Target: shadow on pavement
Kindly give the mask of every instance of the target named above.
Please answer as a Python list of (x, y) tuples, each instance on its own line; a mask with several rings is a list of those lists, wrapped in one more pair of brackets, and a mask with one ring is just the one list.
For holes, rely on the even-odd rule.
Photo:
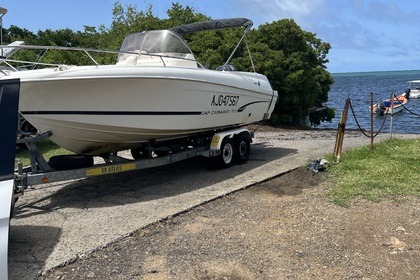
[[(54, 247), (59, 241), (61, 234), (61, 229), (57, 227), (35, 226), (10, 226), (9, 249), (9, 279), (36, 279), (38, 275), (42, 270), (48, 257), (49, 257)], [(43, 242), (39, 242), (40, 239)]]
[(96, 208), (135, 203), (173, 196), (203, 188), (224, 181), (273, 161), (297, 152), (298, 150), (273, 147), (269, 147), (264, 144), (252, 145), (250, 160), (244, 164), (233, 166), (227, 169), (217, 170), (209, 169), (203, 157), (197, 157), (170, 165), (146, 170), (142, 170), (83, 179), (72, 182), (52, 194), (24, 204), (17, 203), (14, 219), (20, 219), (64, 208)]
[(17, 202), (16, 206), (15, 217), (19, 225), (11, 225), (9, 245), (10, 249), (9, 270), (14, 279), (26, 279), (35, 277), (43, 268), (47, 260), (60, 240), (62, 228), (52, 227), (39, 227), (31, 225), (22, 225), (26, 219), (45, 219), (54, 212), (60, 214), (59, 210), (67, 208), (79, 210), (83, 209), (104, 208), (135, 203), (151, 201), (184, 194), (208, 187), (221, 182), (225, 182), (229, 184), (229, 180), (271, 162), (297, 153), (297, 149), (288, 149), (275, 147), (264, 144), (252, 145), (251, 153), (249, 161), (241, 165), (235, 165), (227, 169), (219, 170), (210, 170), (203, 159), (198, 157), (171, 165), (152, 169), (107, 175), (79, 180), (68, 183), (63, 183), (48, 190), (41, 191), (42, 187), (36, 190), (31, 200), (25, 198)]

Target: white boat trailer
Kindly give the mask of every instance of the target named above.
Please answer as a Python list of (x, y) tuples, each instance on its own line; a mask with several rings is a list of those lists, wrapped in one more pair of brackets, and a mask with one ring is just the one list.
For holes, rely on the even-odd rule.
[[(3, 153), (8, 154), (8, 170), (3, 172), (3, 161), (0, 171), (0, 279), (7, 279), (7, 261), (9, 229), (9, 222), (12, 215), (15, 203), (28, 187), (38, 185), (69, 180), (78, 179), (150, 168), (167, 165), (198, 156), (209, 157), (216, 168), (225, 168), (237, 163), (242, 163), (248, 160), (253, 134), (245, 128), (238, 128), (208, 133), (178, 140), (182, 141), (173, 151), (167, 145), (164, 155), (156, 156), (153, 152), (155, 142), (151, 141), (147, 146), (147, 155), (141, 159), (133, 159), (121, 157), (116, 154), (110, 154), (104, 157), (105, 163), (74, 169), (57, 170), (52, 167), (37, 148), (36, 143), (50, 137), (52, 133), (48, 131), (17, 140), (16, 135), (16, 126), (18, 122), (18, 104), (20, 83), (18, 79), (0, 83), (0, 129), (4, 135), (8, 135), (8, 145), (0, 144), (0, 153), (3, 158)], [(24, 168), (20, 162), (16, 171), (14, 168), (16, 143), (24, 143), (30, 151), (31, 166)], [(8, 99), (13, 101), (14, 106), (10, 105)], [(171, 144), (176, 144), (177, 140), (172, 140)]]
[[(63, 181), (124, 172), (145, 169), (167, 165), (198, 156), (208, 157), (214, 157), (215, 163), (217, 168), (221, 168), (228, 167), (233, 164), (235, 159), (234, 152), (242, 153), (239, 162), (243, 162), (247, 160), (249, 155), (249, 145), (253, 136), (246, 128), (238, 128), (214, 133), (209, 141), (202, 144), (192, 145), (182, 147), (182, 151), (169, 151), (167, 155), (161, 156), (156, 156), (150, 155), (150, 157), (136, 160), (118, 156), (114, 154), (110, 154), (104, 157), (105, 163), (100, 164), (96, 164), (90, 167), (65, 170), (56, 170), (51, 167), (37, 148), (35, 143), (52, 136), (52, 132), (48, 131), (31, 138), (18, 139), (17, 143), (25, 143), (30, 151), (31, 167), (24, 168), (20, 162), (15, 173), (15, 198), (23, 195), (25, 189), (31, 186)], [(238, 141), (240, 137), (242, 142)]]

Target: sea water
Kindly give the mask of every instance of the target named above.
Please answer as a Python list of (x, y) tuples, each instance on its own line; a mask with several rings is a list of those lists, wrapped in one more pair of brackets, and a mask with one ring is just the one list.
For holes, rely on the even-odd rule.
[[(329, 100), (325, 105), (335, 109), (336, 113), (332, 122), (325, 122), (318, 126), (318, 128), (337, 128), (347, 97), (350, 98), (354, 113), (361, 128), (370, 131), (370, 112), (371, 94), (373, 91), (374, 97), (374, 103), (384, 99), (390, 98), (392, 93), (398, 95), (403, 93), (407, 89), (409, 80), (420, 80), (420, 70), (414, 71), (397, 71), (375, 72), (343, 73), (332, 74), (334, 81), (329, 93)], [(386, 116), (385, 123), (384, 120), (385, 116), (380, 116), (374, 115), (374, 132), (378, 131), (384, 123), (382, 131), (388, 133), (392, 130), (393, 133), (409, 133), (420, 134), (420, 98), (418, 99), (410, 99), (405, 106), (408, 110), (404, 110), (393, 115), (392, 120), (390, 115)], [(346, 128), (353, 129), (358, 129), (358, 126), (350, 109), (347, 118)]]

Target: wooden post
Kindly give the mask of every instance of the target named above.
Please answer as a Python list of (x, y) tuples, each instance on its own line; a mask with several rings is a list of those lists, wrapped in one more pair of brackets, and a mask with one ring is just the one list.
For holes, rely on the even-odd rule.
[(393, 124), (394, 108), (394, 96), (395, 96), (393, 92), (391, 98), (390, 102), (391, 102), (390, 106), (388, 110), (390, 110), (391, 115), (390, 126), (390, 138), (392, 138)]
[(371, 92), (371, 107), (370, 105), (371, 110), (370, 110), (371, 128), (370, 139), (371, 137), (371, 150), (375, 149), (374, 148), (374, 138), (373, 133), (374, 135), (373, 129), (374, 125), (373, 124), (373, 106), (374, 98), (374, 94), (375, 93)]
[(342, 113), (339, 124), (338, 125), (338, 129), (337, 133), (336, 142), (334, 153), (334, 157), (336, 158), (336, 162), (339, 162), (341, 155), (342, 151), (343, 139), (344, 139), (345, 127), (347, 119), (348, 111), (350, 104), (350, 100), (351, 99), (347, 98), (346, 103), (342, 112)]

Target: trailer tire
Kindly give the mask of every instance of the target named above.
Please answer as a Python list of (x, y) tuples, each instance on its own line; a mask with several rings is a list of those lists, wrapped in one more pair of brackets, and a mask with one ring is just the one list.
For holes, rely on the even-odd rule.
[(250, 153), (250, 147), (251, 139), (249, 133), (244, 132), (236, 136), (234, 140), (234, 148), (235, 162), (239, 164), (241, 164), (245, 162), (249, 159)]
[(227, 168), (233, 165), (234, 161), (234, 157), (235, 153), (234, 148), (234, 144), (233, 139), (232, 139), (228, 136), (227, 136), (222, 141), (220, 149), (221, 153), (215, 158), (216, 168), (221, 169)]
[(50, 158), (48, 163), (53, 169), (58, 170), (68, 170), (75, 169), (92, 167), (94, 165), (94, 161), (92, 156), (84, 155), (57, 155), (59, 156), (54, 156)]

